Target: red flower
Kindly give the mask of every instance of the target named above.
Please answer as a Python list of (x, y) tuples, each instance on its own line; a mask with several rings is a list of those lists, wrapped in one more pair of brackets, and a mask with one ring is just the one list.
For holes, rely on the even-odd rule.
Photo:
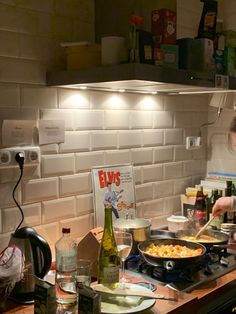
[(144, 20), (143, 17), (137, 15), (133, 15), (131, 16), (129, 21), (131, 25), (136, 26), (140, 26), (144, 24)]

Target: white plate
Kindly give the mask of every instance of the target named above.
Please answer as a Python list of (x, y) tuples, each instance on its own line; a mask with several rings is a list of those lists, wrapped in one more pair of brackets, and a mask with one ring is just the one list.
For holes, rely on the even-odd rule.
[[(101, 313), (107, 314), (112, 313), (117, 314), (136, 313), (150, 308), (155, 305), (156, 300), (152, 299), (148, 299), (142, 300), (142, 298), (134, 296), (111, 296), (113, 295), (109, 296), (109, 302), (105, 300), (101, 302)], [(136, 292), (150, 292), (150, 290), (145, 287), (134, 284), (125, 283), (125, 288), (129, 288), (129, 291)], [(97, 285), (94, 285), (93, 288)]]

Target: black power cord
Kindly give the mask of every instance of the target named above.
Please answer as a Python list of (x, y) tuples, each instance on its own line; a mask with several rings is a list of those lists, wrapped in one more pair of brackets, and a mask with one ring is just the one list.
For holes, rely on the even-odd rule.
[(15, 192), (21, 180), (23, 175), (24, 163), (25, 158), (23, 153), (22, 152), (18, 152), (15, 156), (15, 159), (16, 161), (19, 165), (20, 172), (20, 176), (13, 190), (12, 195), (14, 201), (20, 211), (21, 215), (21, 220), (15, 231), (16, 232), (20, 227), (24, 220), (24, 215), (23, 211), (21, 207), (17, 201), (15, 197)]

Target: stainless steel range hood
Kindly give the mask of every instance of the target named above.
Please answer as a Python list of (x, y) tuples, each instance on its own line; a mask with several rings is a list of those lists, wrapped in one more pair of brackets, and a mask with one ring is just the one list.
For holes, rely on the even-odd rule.
[(80, 70), (76, 70), (52, 72), (47, 73), (47, 86), (57, 86), (69, 88), (85, 88), (104, 91), (114, 91), (125, 90), (126, 92), (139, 93), (156, 93), (173, 94), (180, 93), (184, 94), (193, 93), (210, 93), (236, 90), (236, 78), (229, 78), (229, 87), (226, 91), (215, 87), (215, 73), (200, 73), (196, 71), (166, 68), (151, 65), (135, 63), (131, 63), (129, 64), (122, 64), (111, 66), (103, 66)]

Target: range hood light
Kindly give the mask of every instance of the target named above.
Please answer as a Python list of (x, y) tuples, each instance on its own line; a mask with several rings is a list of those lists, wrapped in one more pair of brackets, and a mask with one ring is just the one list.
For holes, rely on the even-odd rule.
[(123, 93), (127, 90), (124, 89), (119, 89), (118, 92)]
[(156, 91), (152, 91), (154, 92), (151, 92), (151, 94), (155, 95), (159, 92)]
[(80, 86), (79, 88), (82, 90), (86, 90), (87, 88), (87, 86)]

